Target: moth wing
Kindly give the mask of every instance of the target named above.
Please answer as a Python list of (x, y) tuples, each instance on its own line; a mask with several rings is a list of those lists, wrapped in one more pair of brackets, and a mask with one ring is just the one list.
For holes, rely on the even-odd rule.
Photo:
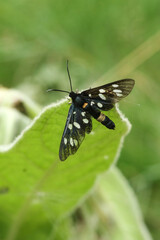
[(66, 160), (69, 155), (74, 154), (75, 154), (78, 149), (83, 141), (85, 136), (85, 133), (90, 133), (92, 129), (92, 124), (91, 115), (83, 110), (84, 109), (75, 107), (73, 103), (72, 104), (69, 110), (67, 119), (66, 123), (62, 137), (60, 145), (59, 153), (59, 157), (62, 161)]
[(133, 79), (124, 79), (120, 80), (110, 83), (94, 88), (86, 90), (81, 93), (82, 95), (83, 96), (87, 98), (91, 105), (94, 105), (100, 109), (106, 111), (111, 109), (112, 107), (113, 109), (114, 104), (118, 102), (122, 99), (126, 97), (132, 90), (134, 86), (135, 82)]

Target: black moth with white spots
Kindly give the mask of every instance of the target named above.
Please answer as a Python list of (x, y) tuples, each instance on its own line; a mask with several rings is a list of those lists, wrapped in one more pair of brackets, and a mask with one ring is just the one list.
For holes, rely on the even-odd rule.
[[(102, 86), (86, 90), (80, 93), (76, 93), (72, 91), (72, 87), (71, 80), (68, 68), (68, 60), (67, 62), (67, 69), (69, 77), (71, 89), (71, 92), (69, 92), (69, 97), (73, 100), (69, 110), (67, 119), (60, 145), (59, 154), (59, 158), (63, 161), (67, 159), (69, 155), (76, 153), (82, 142), (85, 136), (85, 133), (90, 133), (92, 129), (92, 122), (91, 117), (95, 118), (98, 121), (106, 127), (110, 129), (115, 129), (115, 123), (100, 111), (107, 111), (113, 108), (115, 103), (119, 102), (123, 98), (127, 96), (130, 93), (134, 86), (135, 82), (133, 79), (124, 79), (103, 85)], [(67, 92), (67, 91), (52, 89), (47, 90), (50, 91), (58, 91)]]

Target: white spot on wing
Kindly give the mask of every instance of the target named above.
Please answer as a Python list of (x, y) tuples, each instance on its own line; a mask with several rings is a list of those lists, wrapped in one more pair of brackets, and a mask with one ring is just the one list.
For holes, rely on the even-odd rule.
[(69, 124), (68, 127), (71, 131), (73, 126), (72, 125), (72, 124)]
[(114, 89), (113, 92), (118, 93), (122, 93), (122, 90), (118, 89)]
[(79, 123), (75, 122), (73, 123), (76, 128), (80, 129), (80, 127)]
[(92, 100), (91, 102), (91, 106), (95, 104)]
[(83, 118), (83, 122), (87, 124), (89, 121), (89, 120), (85, 118), (84, 120)]
[(99, 96), (102, 100), (106, 100), (106, 98), (103, 94), (99, 94)]
[(73, 114), (76, 114), (76, 111), (74, 111)]
[(75, 138), (74, 141), (75, 146), (79, 145), (78, 144), (78, 142)]
[(70, 138), (70, 143), (72, 147), (74, 145), (73, 138)]
[(104, 106), (100, 103), (97, 103), (97, 105), (100, 109), (101, 108)]
[(99, 89), (100, 94), (101, 93), (105, 93), (105, 90), (103, 89)]
[(81, 115), (84, 117), (86, 113), (87, 112), (81, 112)]
[(120, 85), (117, 84), (112, 84), (112, 87), (116, 88)]
[(64, 138), (64, 143), (66, 146), (67, 142), (67, 138)]
[(124, 95), (120, 93), (116, 93), (116, 94), (118, 97), (122, 97)]
[(93, 95), (89, 94), (89, 98), (90, 97)]

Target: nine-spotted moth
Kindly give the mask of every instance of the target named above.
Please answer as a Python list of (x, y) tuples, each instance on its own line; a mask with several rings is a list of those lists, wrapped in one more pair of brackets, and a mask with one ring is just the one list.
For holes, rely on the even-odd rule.
[(92, 129), (92, 121), (91, 117), (95, 118), (98, 121), (106, 127), (110, 129), (115, 129), (115, 123), (104, 114), (100, 111), (107, 111), (113, 108), (115, 103), (119, 102), (123, 98), (127, 96), (130, 93), (134, 86), (135, 82), (133, 79), (123, 79), (94, 88), (83, 91), (81, 93), (77, 93), (73, 92), (72, 87), (71, 79), (68, 67), (68, 60), (67, 62), (67, 70), (70, 84), (71, 92), (66, 91), (62, 90), (53, 89), (49, 89), (46, 91), (56, 91), (65, 92), (69, 93), (69, 97), (72, 99), (72, 103), (69, 109), (68, 115), (66, 123), (62, 137), (60, 145), (59, 153), (59, 157), (62, 161), (66, 160), (69, 155), (76, 153), (82, 142), (85, 136), (85, 133), (90, 133)]

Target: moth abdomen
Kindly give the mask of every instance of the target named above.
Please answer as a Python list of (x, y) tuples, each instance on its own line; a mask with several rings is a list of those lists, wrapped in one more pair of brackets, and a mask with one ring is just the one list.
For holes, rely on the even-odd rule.
[(93, 117), (98, 121), (108, 128), (111, 129), (115, 129), (115, 125), (113, 121), (106, 116), (106, 115), (99, 111), (96, 107), (92, 106), (87, 103), (86, 102), (83, 106), (84, 109), (90, 113), (92, 117)]
[(101, 113), (100, 115), (96, 120), (100, 122), (105, 126), (110, 129), (115, 129), (115, 125), (113, 121), (106, 116), (105, 114)]

